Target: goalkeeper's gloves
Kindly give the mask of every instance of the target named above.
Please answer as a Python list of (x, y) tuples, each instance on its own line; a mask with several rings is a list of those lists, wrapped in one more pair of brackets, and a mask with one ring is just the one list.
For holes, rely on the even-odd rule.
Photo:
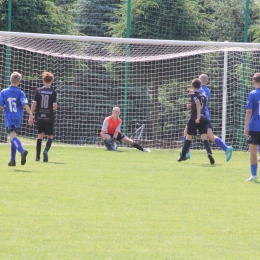
[(105, 147), (106, 145), (107, 150), (113, 150), (111, 143), (110, 141), (109, 143), (109, 141), (105, 139), (104, 141)]
[(114, 138), (113, 137), (110, 141), (110, 142), (112, 149), (113, 150), (117, 150), (117, 148), (116, 139)]

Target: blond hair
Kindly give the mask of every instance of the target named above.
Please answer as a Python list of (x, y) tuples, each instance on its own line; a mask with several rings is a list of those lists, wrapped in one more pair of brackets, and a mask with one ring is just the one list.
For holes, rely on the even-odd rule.
[(206, 74), (202, 74), (199, 76), (200, 82), (201, 80), (202, 85), (204, 85), (208, 83), (208, 76)]
[(120, 108), (118, 107), (114, 107), (112, 110), (112, 111), (119, 110), (120, 112)]
[(10, 77), (10, 80), (11, 84), (16, 85), (18, 85), (20, 82), (22, 78), (22, 75), (21, 74), (17, 72), (13, 72)]

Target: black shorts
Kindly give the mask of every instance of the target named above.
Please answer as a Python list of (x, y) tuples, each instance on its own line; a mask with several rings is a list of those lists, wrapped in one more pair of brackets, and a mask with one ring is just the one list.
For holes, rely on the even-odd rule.
[(188, 125), (187, 123), (188, 128), (187, 133), (189, 135), (196, 136), (197, 134), (197, 130), (199, 130), (200, 135), (205, 134), (207, 133), (208, 125), (208, 121), (206, 120), (201, 120), (200, 123), (197, 124), (195, 121), (196, 120), (189, 120)]
[(247, 139), (247, 143), (249, 144), (256, 145), (260, 145), (260, 132), (254, 131), (249, 131), (249, 135)]
[(6, 127), (7, 132), (10, 134), (10, 132), (15, 131), (18, 135), (20, 131), (20, 128), (17, 128), (13, 125), (11, 126)]
[[(118, 135), (116, 139), (118, 141), (120, 141), (126, 136), (122, 133), (118, 133)], [(113, 135), (106, 133), (107, 134), (111, 136), (112, 139), (113, 137)]]
[[(207, 123), (207, 128), (208, 128), (212, 129), (213, 132), (213, 128), (213, 127), (210, 120), (208, 120)], [(187, 124), (185, 125), (188, 125), (188, 121)]]
[(37, 126), (38, 134), (46, 133), (44, 134), (48, 135), (53, 135), (54, 125), (54, 123), (53, 122), (37, 121)]

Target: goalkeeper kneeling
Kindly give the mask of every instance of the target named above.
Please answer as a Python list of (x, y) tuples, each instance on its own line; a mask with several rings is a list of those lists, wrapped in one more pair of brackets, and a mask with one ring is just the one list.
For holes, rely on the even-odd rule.
[(152, 152), (148, 149), (143, 147), (136, 143), (131, 139), (130, 139), (122, 133), (121, 134), (121, 129), (122, 121), (119, 117), (120, 113), (120, 108), (118, 107), (114, 107), (112, 111), (112, 115), (105, 118), (104, 122), (103, 123), (102, 129), (100, 134), (104, 141), (105, 147), (106, 145), (107, 150), (114, 151), (118, 148), (117, 147), (116, 141), (124, 142), (132, 147), (144, 152)]

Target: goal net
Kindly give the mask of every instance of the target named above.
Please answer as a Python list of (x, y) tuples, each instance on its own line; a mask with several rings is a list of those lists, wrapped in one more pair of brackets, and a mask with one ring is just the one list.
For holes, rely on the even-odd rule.
[[(243, 130), (245, 107), (247, 95), (253, 88), (251, 80), (253, 74), (260, 71), (259, 54), (260, 44), (229, 43), (155, 40), (55, 35), (0, 32), (0, 85), (2, 89), (8, 87), (10, 74), (16, 70), (24, 76), (20, 86), (25, 92), (31, 104), (35, 88), (42, 86), (41, 75), (43, 71), (50, 71), (56, 76), (53, 86), (58, 92), (58, 109), (56, 113), (56, 119), (54, 140), (60, 144), (83, 145), (101, 145), (99, 135), (104, 118), (111, 114), (112, 107), (117, 106), (121, 108), (121, 117), (123, 121), (122, 131), (146, 146), (157, 148), (179, 148), (182, 144), (183, 129), (189, 117), (189, 111), (185, 105), (190, 101), (186, 91), (190, 86), (193, 79), (204, 73), (209, 76), (209, 86), (212, 95), (209, 105), (214, 133), (238, 150), (246, 150), (247, 146), (244, 139)], [(35, 140), (37, 135), (36, 128), (27, 125), (28, 116), (25, 115), (20, 134), (28, 140)], [(1, 143), (6, 141), (2, 113), (0, 114), (0, 133)], [(198, 136), (192, 144), (192, 149), (199, 149), (203, 147)]]

